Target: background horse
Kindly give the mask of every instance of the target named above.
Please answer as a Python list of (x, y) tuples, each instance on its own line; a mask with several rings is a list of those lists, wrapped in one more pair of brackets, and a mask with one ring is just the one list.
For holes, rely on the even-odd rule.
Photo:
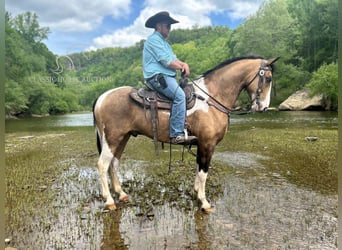
[[(228, 128), (228, 118), (235, 105), (237, 99), (242, 90), (246, 89), (252, 103), (251, 110), (256, 111), (264, 111), (269, 107), (272, 83), (273, 64), (278, 58), (268, 60), (251, 56), (231, 59), (224, 62), (209, 70), (193, 81), (196, 95), (203, 97), (197, 99), (194, 107), (187, 111), (187, 122), (189, 126), (188, 131), (193, 135), (197, 136), (197, 155), (196, 159), (197, 167), (194, 186), (198, 199), (201, 203), (201, 208), (206, 211), (211, 211), (211, 206), (206, 199), (205, 186), (210, 163), (215, 147), (223, 138)], [(153, 139), (151, 119), (151, 113), (136, 103), (129, 97), (132, 87), (125, 86), (109, 90), (101, 95), (94, 104), (93, 111), (94, 121), (97, 137), (97, 144), (100, 156), (97, 164), (101, 181), (103, 198), (106, 200), (105, 205), (111, 210), (116, 208), (108, 186), (107, 175), (109, 171), (114, 190), (119, 196), (119, 201), (128, 201), (128, 196), (122, 189), (116, 171), (119, 166), (119, 161), (130, 136), (144, 135)], [(158, 117), (158, 141), (167, 143), (170, 141), (169, 134), (169, 120), (170, 114), (168, 110), (159, 110)]]

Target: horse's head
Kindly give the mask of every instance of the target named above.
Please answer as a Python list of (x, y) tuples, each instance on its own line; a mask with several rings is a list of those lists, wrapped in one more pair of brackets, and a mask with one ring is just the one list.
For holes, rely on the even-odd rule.
[(248, 83), (246, 88), (249, 95), (252, 101), (252, 105), (251, 110), (254, 111), (264, 111), (269, 107), (271, 94), (272, 84), (272, 74), (274, 69), (273, 65), (279, 58), (279, 57), (267, 60), (263, 59), (262, 58), (261, 63), (259, 70), (252, 80)]

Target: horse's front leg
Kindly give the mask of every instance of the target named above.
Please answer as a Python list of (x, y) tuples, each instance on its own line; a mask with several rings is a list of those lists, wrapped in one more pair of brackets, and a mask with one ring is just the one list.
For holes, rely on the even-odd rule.
[(121, 187), (120, 182), (116, 173), (116, 172), (119, 168), (119, 159), (115, 158), (114, 158), (111, 166), (109, 169), (109, 171), (111, 178), (112, 183), (114, 187), (114, 191), (119, 195), (119, 200), (124, 202), (128, 201), (129, 198), (127, 194), (123, 191)]
[(213, 151), (214, 150), (203, 150), (199, 145), (197, 152), (197, 167), (195, 181), (194, 188), (197, 193), (197, 197), (200, 202), (201, 202), (201, 209), (207, 212), (211, 212), (212, 208), (209, 202), (207, 201), (205, 191), (205, 187), (210, 163)]

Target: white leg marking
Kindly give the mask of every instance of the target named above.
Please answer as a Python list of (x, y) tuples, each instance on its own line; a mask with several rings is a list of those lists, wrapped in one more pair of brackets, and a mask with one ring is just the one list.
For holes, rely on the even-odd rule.
[(110, 170), (111, 179), (114, 187), (115, 192), (118, 194), (119, 194), (119, 200), (122, 201), (127, 201), (128, 199), (128, 195), (123, 191), (121, 187), (120, 182), (116, 173), (119, 167), (119, 160), (116, 158), (113, 159), (112, 164), (109, 170)]
[(197, 193), (198, 192), (200, 183), (198, 172), (199, 167), (197, 163), (196, 169), (196, 173), (194, 185), (194, 189)]
[(210, 209), (211, 207), (206, 198), (205, 191), (205, 186), (207, 177), (207, 173), (203, 173), (205, 172), (202, 170), (198, 173), (198, 179), (199, 185), (198, 192), (197, 196), (199, 200), (200, 200), (202, 204), (202, 208), (205, 209)]
[(99, 158), (98, 162), (98, 166), (101, 183), (102, 189), (102, 195), (103, 197), (106, 201), (106, 206), (111, 207), (115, 206), (114, 201), (110, 193), (107, 176), (109, 167), (111, 163), (113, 158), (113, 154), (111, 152), (105, 139), (104, 134), (103, 136), (102, 151)]

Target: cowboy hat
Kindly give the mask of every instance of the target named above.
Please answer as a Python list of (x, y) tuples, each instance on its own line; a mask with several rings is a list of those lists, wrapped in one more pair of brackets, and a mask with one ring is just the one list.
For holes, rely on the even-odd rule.
[(145, 27), (150, 28), (155, 28), (156, 24), (161, 22), (165, 22), (169, 24), (179, 23), (180, 22), (176, 20), (171, 17), (170, 16), (168, 12), (164, 11), (163, 11), (154, 15), (149, 18), (148, 19), (145, 24)]

